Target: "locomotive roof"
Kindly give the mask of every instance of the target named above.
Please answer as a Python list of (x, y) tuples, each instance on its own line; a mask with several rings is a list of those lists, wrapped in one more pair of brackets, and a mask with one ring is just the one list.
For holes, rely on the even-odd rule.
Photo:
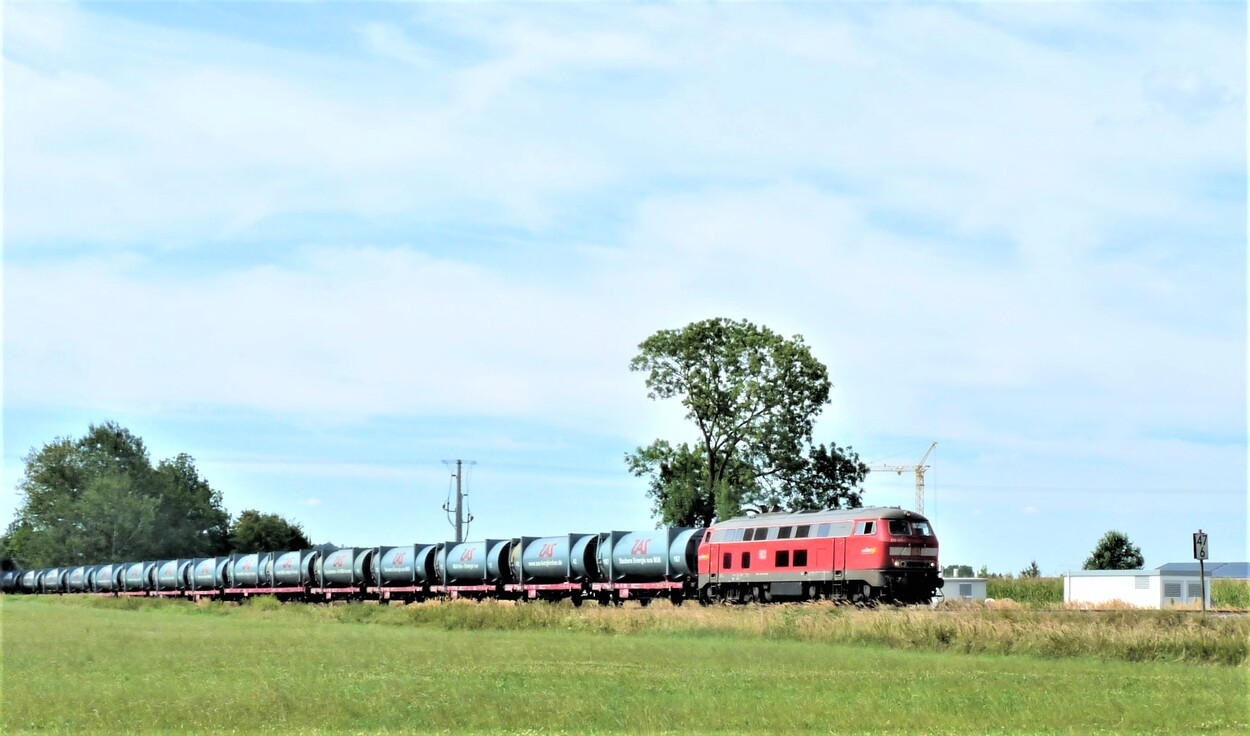
[(852, 509), (831, 509), (794, 512), (772, 512), (740, 516), (716, 522), (712, 527), (729, 526), (752, 526), (819, 523), (829, 521), (836, 521), (871, 518), (906, 518), (918, 521), (927, 521), (926, 517), (916, 512), (895, 507), (863, 507)]

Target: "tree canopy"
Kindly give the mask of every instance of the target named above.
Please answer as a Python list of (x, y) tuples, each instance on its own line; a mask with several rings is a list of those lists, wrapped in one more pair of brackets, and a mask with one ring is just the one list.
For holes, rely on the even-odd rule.
[(255, 552), (309, 549), (312, 545), (298, 524), (293, 524), (277, 514), (261, 512), (249, 509), (242, 512), (231, 527), (229, 538), (229, 544), (231, 552)]
[(221, 494), (201, 478), (192, 458), (184, 453), (153, 466), (142, 440), (114, 422), (90, 426), (86, 435), (78, 439), (59, 438), (25, 457), (25, 472), (17, 487), (24, 498), (16, 517), (0, 540), (4, 556), (16, 557), (29, 567), (96, 563), (111, 560), (208, 556), (225, 552), (229, 516), (222, 506)]
[(789, 339), (749, 322), (716, 318), (693, 323), (681, 329), (659, 331), (642, 342), (630, 365), (631, 371), (645, 372), (649, 398), (659, 400), (679, 397), (699, 435), (694, 443), (657, 440), (626, 455), (627, 465), (636, 476), (649, 478), (655, 513), (664, 524), (702, 526), (739, 513), (742, 508), (798, 510), (816, 508), (858, 507), (861, 503), (860, 486), (869, 469), (850, 448), (812, 444), (813, 423), (828, 400), (831, 385), (825, 366), (811, 354), (800, 335)]
[(1106, 533), (1097, 544), (1091, 555), (1085, 562), (1083, 568), (1089, 570), (1122, 570), (1141, 569), (1144, 565), (1144, 558), (1139, 547), (1132, 544), (1126, 534), (1112, 529)]

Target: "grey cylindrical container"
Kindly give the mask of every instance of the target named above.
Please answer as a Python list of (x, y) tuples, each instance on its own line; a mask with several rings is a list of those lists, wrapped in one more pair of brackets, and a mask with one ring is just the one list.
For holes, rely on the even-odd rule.
[(179, 560), (169, 560), (158, 562), (157, 573), (157, 589), (161, 591), (180, 591), (189, 588), (189, 571), (194, 561), (181, 559)]
[(375, 551), (371, 548), (341, 548), (323, 555), (318, 566), (321, 585), (327, 588), (342, 588), (359, 587), (365, 585), (372, 576), (372, 558)]
[(41, 579), (41, 592), (46, 593), (60, 593), (65, 591), (65, 579), (67, 575), (67, 571), (63, 568), (52, 568), (45, 571)]
[(304, 584), (305, 578), (301, 565), (305, 553), (299, 550), (273, 553), (272, 572), (273, 583), (275, 587), (296, 587)]
[(151, 591), (157, 589), (157, 568), (158, 566), (156, 561), (145, 563), (144, 574), (145, 590)]
[(89, 568), (85, 566), (79, 566), (70, 570), (67, 580), (67, 591), (73, 593), (81, 593), (87, 591), (87, 576)]
[(21, 570), (7, 570), (0, 577), (0, 593), (10, 594), (16, 591), (18, 587), (18, 581), (21, 575)]
[(396, 587), (429, 584), (434, 580), (434, 545), (413, 544), (404, 546), (379, 548), (374, 567), (374, 580), (378, 585)]
[(586, 534), (584, 535), (570, 535), (574, 540), (571, 547), (570, 563), (572, 580), (579, 582), (603, 582), (598, 573), (597, 554), (599, 535), (595, 534)]
[(86, 568), (84, 587), (84, 592), (96, 592), (96, 579), (100, 566), (96, 566), (90, 566)]
[(260, 553), (253, 553), (241, 555), (233, 555), (231, 563), (232, 573), (232, 586), (238, 588), (252, 588), (259, 587), (261, 578), (261, 568), (262, 562)]
[[(613, 532), (605, 534), (599, 543), (598, 560), (600, 571), (610, 571), (610, 580), (616, 581), (654, 582), (686, 578), (696, 569), (697, 544), (697, 529), (668, 528), (657, 530), (626, 532)], [(688, 548), (696, 551), (688, 553)]]
[(38, 579), (40, 570), (30, 570), (22, 573), (18, 581), (18, 590), (27, 593), (35, 593), (38, 589)]
[(227, 586), (227, 571), (230, 565), (230, 559), (226, 557), (209, 557), (194, 560), (188, 574), (191, 589), (200, 591), (220, 589)]
[(445, 543), (444, 582), (449, 585), (484, 585), (488, 579), (488, 553), (496, 540)]
[(510, 552), (513, 544), (513, 540), (489, 540), (487, 547), (488, 551), (487, 564), (487, 582), (494, 584), (509, 584), (516, 581), (509, 563)]
[(565, 536), (536, 538), (530, 537), (521, 537), (514, 546), (513, 557), (513, 575), (523, 584), (532, 583), (536, 584), (564, 582), (571, 577), (570, 552), (570, 535)]
[(669, 573), (670, 579), (684, 579), (696, 577), (698, 573), (697, 564), (698, 548), (702, 535), (703, 529), (694, 528), (679, 531), (675, 534), (669, 548)]
[(141, 562), (134, 562), (125, 564), (125, 569), (123, 577), (123, 590), (130, 592), (135, 592), (144, 590), (144, 575), (143, 577), (145, 563)]
[(120, 567), (112, 564), (100, 566), (95, 572), (93, 588), (94, 592), (113, 592), (119, 589), (117, 582), (117, 577)]

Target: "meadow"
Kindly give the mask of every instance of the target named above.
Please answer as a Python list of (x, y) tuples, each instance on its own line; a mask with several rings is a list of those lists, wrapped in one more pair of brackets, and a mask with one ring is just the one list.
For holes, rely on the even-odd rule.
[(1117, 611), (1102, 616), (1077, 611), (864, 609), (826, 606), (613, 608), (452, 603), (405, 606), (350, 605), (336, 606), (283, 605), (265, 598), (241, 606), (125, 599), (8, 597), (0, 605), (3, 651), (3, 724), (6, 732), (71, 733), (698, 733), (1245, 733), (1250, 726), (1247, 710), (1247, 619), (1176, 612)]

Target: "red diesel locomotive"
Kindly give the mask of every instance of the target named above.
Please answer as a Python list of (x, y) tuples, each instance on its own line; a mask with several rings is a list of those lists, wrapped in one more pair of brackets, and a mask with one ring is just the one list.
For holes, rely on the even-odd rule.
[(880, 601), (909, 604), (930, 602), (942, 585), (938, 564), (938, 542), (927, 519), (917, 513), (897, 508), (870, 507), (866, 508), (789, 513), (769, 513), (733, 518), (716, 524), (705, 531), (698, 552), (698, 588), (704, 602), (765, 602), (777, 600), (847, 599), (855, 602)]

